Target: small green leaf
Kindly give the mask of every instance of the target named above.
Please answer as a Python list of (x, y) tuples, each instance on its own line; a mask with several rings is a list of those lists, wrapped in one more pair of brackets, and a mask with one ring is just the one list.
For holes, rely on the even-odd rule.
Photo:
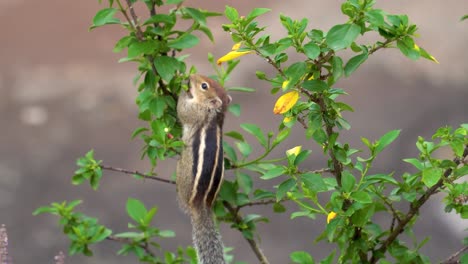
[(403, 159), (403, 161), (404, 161), (411, 164), (416, 167), (420, 171), (424, 169), (424, 164), (420, 161), (417, 159), (413, 158), (409, 158), (407, 159)]
[(120, 20), (114, 17), (115, 14), (118, 10), (114, 8), (106, 8), (98, 11), (93, 19), (93, 25), (89, 28), (91, 29), (108, 24), (119, 24)]
[(168, 45), (170, 48), (179, 49), (187, 49), (196, 46), (200, 41), (198, 37), (194, 35), (190, 34), (185, 34), (180, 37), (170, 41), (168, 41)]
[(254, 124), (251, 124), (245, 123), (240, 125), (242, 129), (256, 137), (256, 138), (262, 146), (266, 148), (267, 146), (267, 140), (261, 129), (261, 128)]
[(341, 58), (337, 56), (333, 56), (332, 61), (331, 59), (332, 67), (333, 77), (335, 82), (339, 80), (343, 74), (344, 72), (343, 66), (343, 62)]
[(316, 173), (305, 173), (300, 176), (303, 183), (306, 188), (315, 192), (327, 191), (329, 189), (328, 188), (321, 175)]
[(127, 213), (132, 219), (138, 223), (141, 223), (145, 217), (147, 213), (147, 211), (144, 205), (141, 201), (138, 200), (133, 198), (129, 198), (127, 201), (126, 207)]
[[(464, 20), (468, 19), (468, 13), (467, 15), (463, 15), (460, 19), (460, 21), (464, 21)], [(468, 256), (467, 255), (467, 257), (468, 257)]]
[(372, 203), (372, 197), (366, 192), (362, 191), (359, 191), (351, 193), (351, 198), (352, 198), (356, 201), (362, 203)]
[(293, 263), (304, 264), (313, 264), (315, 263), (314, 260), (310, 254), (304, 251), (296, 251), (290, 254), (290, 258)]
[(412, 60), (416, 60), (419, 59), (420, 55), (420, 53), (414, 42), (414, 40), (410, 37), (405, 37), (402, 39), (397, 41), (397, 46), (404, 55)]
[(308, 158), (308, 156), (313, 152), (310, 150), (304, 150), (302, 151), (298, 154), (294, 160), (294, 166), (298, 166), (301, 163)]
[(240, 104), (229, 104), (228, 109), (228, 111), (234, 115), (234, 116), (239, 117), (241, 113), (241, 108)]
[(247, 194), (251, 193), (253, 186), (253, 181), (250, 175), (247, 174), (242, 172), (236, 172), (236, 178), (239, 185), (244, 191)]
[(158, 235), (161, 237), (166, 238), (175, 237), (175, 232), (171, 230), (164, 230), (160, 231)]
[(278, 202), (279, 203), (274, 203), (273, 206), (273, 211), (276, 213), (284, 213), (286, 211), (286, 207), (282, 204)]
[(310, 91), (315, 92), (322, 92), (328, 89), (329, 89), (329, 87), (324, 81), (320, 80), (307, 80), (302, 83), (302, 87)]
[(261, 176), (260, 178), (266, 180), (275, 178), (284, 174), (285, 170), (282, 166), (278, 166), (272, 169), (271, 169)]
[(336, 25), (330, 29), (326, 36), (326, 42), (330, 48), (336, 51), (349, 47), (355, 40), (361, 32), (360, 26), (353, 24), (343, 24), (339, 25)]
[(195, 21), (201, 25), (201, 26), (206, 27), (206, 16), (198, 9), (193, 8), (189, 7), (185, 7), (184, 9), (183, 7), (183, 11), (189, 15)]
[(388, 132), (379, 139), (376, 147), (375, 150), (376, 155), (382, 151), (383, 150), (399, 136), (401, 130), (394, 130)]
[(245, 141), (243, 135), (236, 131), (230, 131), (223, 134), (225, 134), (225, 135), (240, 141)]
[(185, 0), (167, 0), (166, 3), (167, 4), (176, 4), (176, 5), (181, 3)]
[(368, 55), (367, 51), (364, 52), (351, 58), (347, 63), (344, 68), (345, 76), (348, 77), (364, 62), (367, 60), (368, 56)]
[(352, 191), (354, 187), (356, 181), (354, 176), (349, 172), (347, 171), (343, 171), (342, 176), (342, 187), (343, 191), (348, 192)]
[(120, 238), (124, 238), (139, 239), (144, 238), (144, 234), (143, 233), (133, 232), (121, 232), (123, 233), (115, 234), (115, 237)]
[(444, 172), (444, 169), (440, 168), (430, 167), (432, 168), (427, 168), (422, 171), (422, 180), (425, 185), (430, 188), (431, 187), (435, 185), (441, 178)]
[(157, 14), (152, 16), (147, 20), (145, 21), (143, 25), (153, 24), (158, 23), (164, 23), (170, 25), (174, 25), (176, 20), (175, 21), (175, 17), (170, 15), (164, 14)]
[(252, 147), (247, 142), (241, 141), (242, 142), (237, 142), (235, 143), (241, 154), (245, 157), (249, 156), (250, 155), (252, 151)]
[(310, 59), (312, 60), (317, 58), (319, 56), (320, 52), (320, 47), (316, 44), (313, 42), (309, 42), (303, 46), (305, 55)]
[(271, 9), (265, 8), (255, 8), (247, 15), (246, 20), (252, 20), (261, 15), (271, 11)]
[(245, 87), (229, 87), (225, 90), (230, 91), (247, 92), (254, 92), (257, 91), (253, 88)]
[(138, 41), (135, 41), (130, 44), (128, 48), (128, 56), (129, 58), (133, 58), (138, 56), (142, 56), (146, 54), (151, 54), (156, 50), (157, 46), (157, 44), (153, 41), (146, 41), (142, 42)]
[(225, 10), (225, 14), (228, 19), (232, 22), (235, 22), (239, 17), (238, 11), (234, 8), (229, 6), (226, 6)]
[(282, 129), (274, 140), (272, 146), (273, 144), (273, 147), (279, 144), (287, 138), (289, 138), (288, 137), (290, 133), (290, 129)]
[(154, 63), (155, 66), (157, 71), (160, 75), (163, 80), (169, 83), (171, 79), (172, 79), (175, 74), (175, 73), (179, 68), (179, 61), (176, 59), (172, 57), (164, 56), (159, 56), (155, 58)]
[(276, 197), (277, 201), (280, 201), (286, 194), (289, 191), (296, 186), (296, 182), (295, 179), (291, 178), (283, 182), (279, 185), (276, 193)]

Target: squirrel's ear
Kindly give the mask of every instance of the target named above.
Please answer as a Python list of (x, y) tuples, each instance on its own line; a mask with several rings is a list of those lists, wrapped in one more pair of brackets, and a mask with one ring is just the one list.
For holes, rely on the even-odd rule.
[(230, 104), (232, 101), (232, 97), (229, 95), (227, 95), (228, 101), (227, 99), (227, 104)]

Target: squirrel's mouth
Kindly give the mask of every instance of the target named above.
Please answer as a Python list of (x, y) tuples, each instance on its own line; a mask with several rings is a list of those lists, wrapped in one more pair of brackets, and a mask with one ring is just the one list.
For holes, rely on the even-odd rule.
[(192, 99), (193, 97), (191, 90), (192, 89), (191, 82), (190, 78), (189, 78), (188, 82), (188, 86), (187, 95), (190, 96), (188, 97)]

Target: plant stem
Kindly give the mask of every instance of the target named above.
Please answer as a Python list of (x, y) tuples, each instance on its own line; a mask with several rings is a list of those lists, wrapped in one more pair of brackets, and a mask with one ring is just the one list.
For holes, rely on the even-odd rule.
[[(403, 232), (403, 231), (406, 226), (419, 211), (419, 210), (428, 200), (433, 194), (437, 193), (438, 189), (442, 187), (445, 179), (450, 176), (452, 172), (451, 167), (444, 172), (443, 176), (435, 185), (428, 189), (426, 191), (417, 201), (411, 204), (408, 212), (401, 220), (395, 228), (390, 234), (387, 238), (378, 249), (373, 251), (372, 256), (370, 262), (372, 264), (376, 263), (385, 253), (390, 245), (395, 241), (399, 234)], [(465, 147), (463, 154), (461, 158), (456, 158), (452, 161), (458, 166), (468, 155), (468, 146)]]
[[(247, 241), (261, 264), (269, 264), (269, 262), (265, 255), (263, 253), (256, 241), (253, 239), (248, 238), (244, 237)], [(238, 224), (242, 223), (243, 220), (241, 216), (238, 211), (239, 208), (236, 208), (232, 207), (232, 205), (227, 202), (223, 202), (224, 207), (231, 213), (234, 218), (234, 223)]]

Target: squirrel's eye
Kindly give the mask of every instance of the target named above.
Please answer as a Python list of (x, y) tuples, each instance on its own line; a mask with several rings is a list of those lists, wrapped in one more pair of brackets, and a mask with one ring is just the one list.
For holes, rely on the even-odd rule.
[(205, 90), (208, 89), (208, 84), (204, 82), (201, 84), (201, 88)]

